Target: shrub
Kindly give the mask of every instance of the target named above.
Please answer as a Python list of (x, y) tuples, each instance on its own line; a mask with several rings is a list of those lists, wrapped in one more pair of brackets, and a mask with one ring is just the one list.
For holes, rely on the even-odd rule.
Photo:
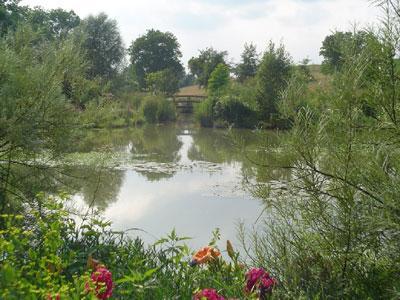
[(245, 103), (238, 98), (234, 96), (229, 95), (222, 98), (222, 100), (217, 102), (214, 110), (217, 117), (227, 122), (235, 127), (245, 128), (249, 128), (253, 127), (257, 125), (257, 112), (251, 108)]
[(149, 98), (145, 100), (142, 107), (144, 117), (147, 122), (152, 123), (156, 123), (158, 119), (158, 100), (155, 98)]
[(194, 114), (196, 119), (200, 122), (201, 126), (206, 127), (213, 127), (214, 123), (214, 111), (213, 113), (214, 105), (214, 100), (211, 98), (207, 98), (206, 100), (198, 104), (194, 107)]
[(99, 99), (98, 103), (94, 102), (89, 102), (84, 111), (80, 115), (80, 120), (81, 124), (91, 127), (100, 128), (109, 128), (124, 127), (130, 125), (131, 118), (128, 111), (123, 108), (121, 103), (115, 100)]
[(142, 107), (143, 115), (146, 121), (150, 123), (168, 122), (176, 119), (176, 110), (174, 104), (166, 99), (162, 97), (152, 96), (147, 96), (143, 101)]
[(162, 101), (159, 101), (158, 106), (157, 117), (159, 122), (163, 122), (174, 121), (176, 118), (176, 110), (174, 105), (172, 102), (164, 100), (160, 100)]

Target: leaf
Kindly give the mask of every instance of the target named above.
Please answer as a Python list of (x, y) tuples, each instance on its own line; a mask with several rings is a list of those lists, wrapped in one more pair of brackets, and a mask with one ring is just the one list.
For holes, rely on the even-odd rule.
[(159, 270), (159, 267), (155, 268), (149, 270), (145, 272), (143, 276), (145, 278), (143, 279), (147, 279), (151, 277), (152, 277), (153, 274)]
[(157, 242), (153, 244), (153, 246), (157, 246), (158, 245), (163, 244), (169, 241), (169, 239), (165, 238), (161, 238), (161, 239), (157, 241)]

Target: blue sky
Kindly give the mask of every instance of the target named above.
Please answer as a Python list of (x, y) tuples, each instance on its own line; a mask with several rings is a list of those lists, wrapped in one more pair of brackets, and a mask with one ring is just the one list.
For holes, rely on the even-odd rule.
[(181, 45), (185, 65), (190, 57), (197, 55), (199, 49), (211, 46), (219, 50), (227, 50), (232, 61), (238, 61), (245, 42), (252, 42), (256, 44), (260, 53), (264, 50), (268, 41), (283, 42), (295, 61), (300, 61), (305, 58), (309, 58), (315, 63), (320, 63), (319, 49), (325, 36), (334, 30), (349, 30), (355, 24), (361, 27), (375, 23), (380, 12), (367, 0), (112, 0), (23, 0), (22, 5), (41, 6), (45, 8), (55, 8), (60, 7), (73, 10), (82, 17), (92, 14), (104, 12), (117, 21), (126, 46), (148, 29), (152, 28), (173, 32), (177, 37)]

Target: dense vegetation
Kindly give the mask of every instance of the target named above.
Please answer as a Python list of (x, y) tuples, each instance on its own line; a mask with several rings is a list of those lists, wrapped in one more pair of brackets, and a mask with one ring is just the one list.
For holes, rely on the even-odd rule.
[(124, 64), (125, 50), (115, 21), (102, 14), (82, 20), (72, 11), (33, 9), (21, 6), (18, 0), (0, 1), (0, 297), (4, 299), (105, 299), (111, 297), (122, 299), (222, 299), (226, 298), (253, 299), (395, 299), (400, 297), (400, 189), (399, 117), (400, 109), (400, 71), (398, 66), (400, 15), (400, 2), (388, 0), (373, 1), (384, 9), (385, 21), (378, 28), (347, 33), (336, 32), (326, 38), (322, 46), (324, 82), (317, 85), (313, 70), (305, 63), (294, 65), (284, 46), (271, 43), (260, 57), (253, 45), (246, 45), (239, 64), (231, 67), (227, 62), (227, 53), (208, 48), (188, 62), (194, 79), (207, 90), (207, 99), (196, 108), (196, 115), (203, 126), (225, 126), (277, 128), (292, 128), (282, 139), (284, 151), (261, 150), (281, 163), (277, 166), (258, 158), (251, 161), (261, 168), (277, 167), (291, 172), (286, 178), (250, 187), (256, 195), (265, 201), (265, 212), (271, 215), (257, 232), (240, 231), (245, 252), (240, 255), (227, 243), (225, 259), (216, 246), (218, 232), (214, 233), (209, 246), (196, 253), (191, 261), (192, 252), (174, 232), (152, 245), (128, 238), (125, 232), (113, 232), (109, 222), (94, 217), (89, 211), (76, 217), (64, 207), (69, 197), (53, 189), (46, 196), (25, 182), (31, 177), (40, 180), (42, 174), (56, 171), (50, 163), (67, 151), (76, 131), (84, 127), (127, 126), (145, 122), (166, 122), (176, 119), (175, 107), (166, 98), (177, 91), (180, 82), (190, 82), (192, 78), (184, 75), (178, 41), (172, 33), (151, 30), (133, 42), (128, 51), (131, 58), (129, 66)]

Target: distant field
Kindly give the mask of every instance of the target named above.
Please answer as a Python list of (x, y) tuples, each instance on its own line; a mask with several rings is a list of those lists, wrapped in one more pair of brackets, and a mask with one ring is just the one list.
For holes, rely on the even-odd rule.
[(175, 95), (180, 96), (205, 96), (207, 95), (205, 89), (200, 87), (199, 85), (191, 85), (193, 86), (189, 86), (181, 88), (177, 94)]
[[(325, 88), (323, 87), (328, 87), (329, 83), (330, 76), (326, 75), (321, 72), (321, 66), (319, 65), (309, 65), (310, 72), (313, 77), (315, 81), (314, 81), (310, 83), (310, 87), (313, 89), (320, 87)], [(184, 87), (180, 89), (178, 93), (175, 94), (178, 96), (206, 96), (207, 94), (205, 89), (200, 87), (199, 85), (192, 85), (190, 86)]]
[(313, 77), (315, 81), (314, 81), (310, 84), (310, 88), (315, 89), (319, 87), (325, 88), (323, 87), (328, 87), (329, 83), (330, 76), (326, 75), (321, 72), (321, 65), (309, 65), (309, 68)]

